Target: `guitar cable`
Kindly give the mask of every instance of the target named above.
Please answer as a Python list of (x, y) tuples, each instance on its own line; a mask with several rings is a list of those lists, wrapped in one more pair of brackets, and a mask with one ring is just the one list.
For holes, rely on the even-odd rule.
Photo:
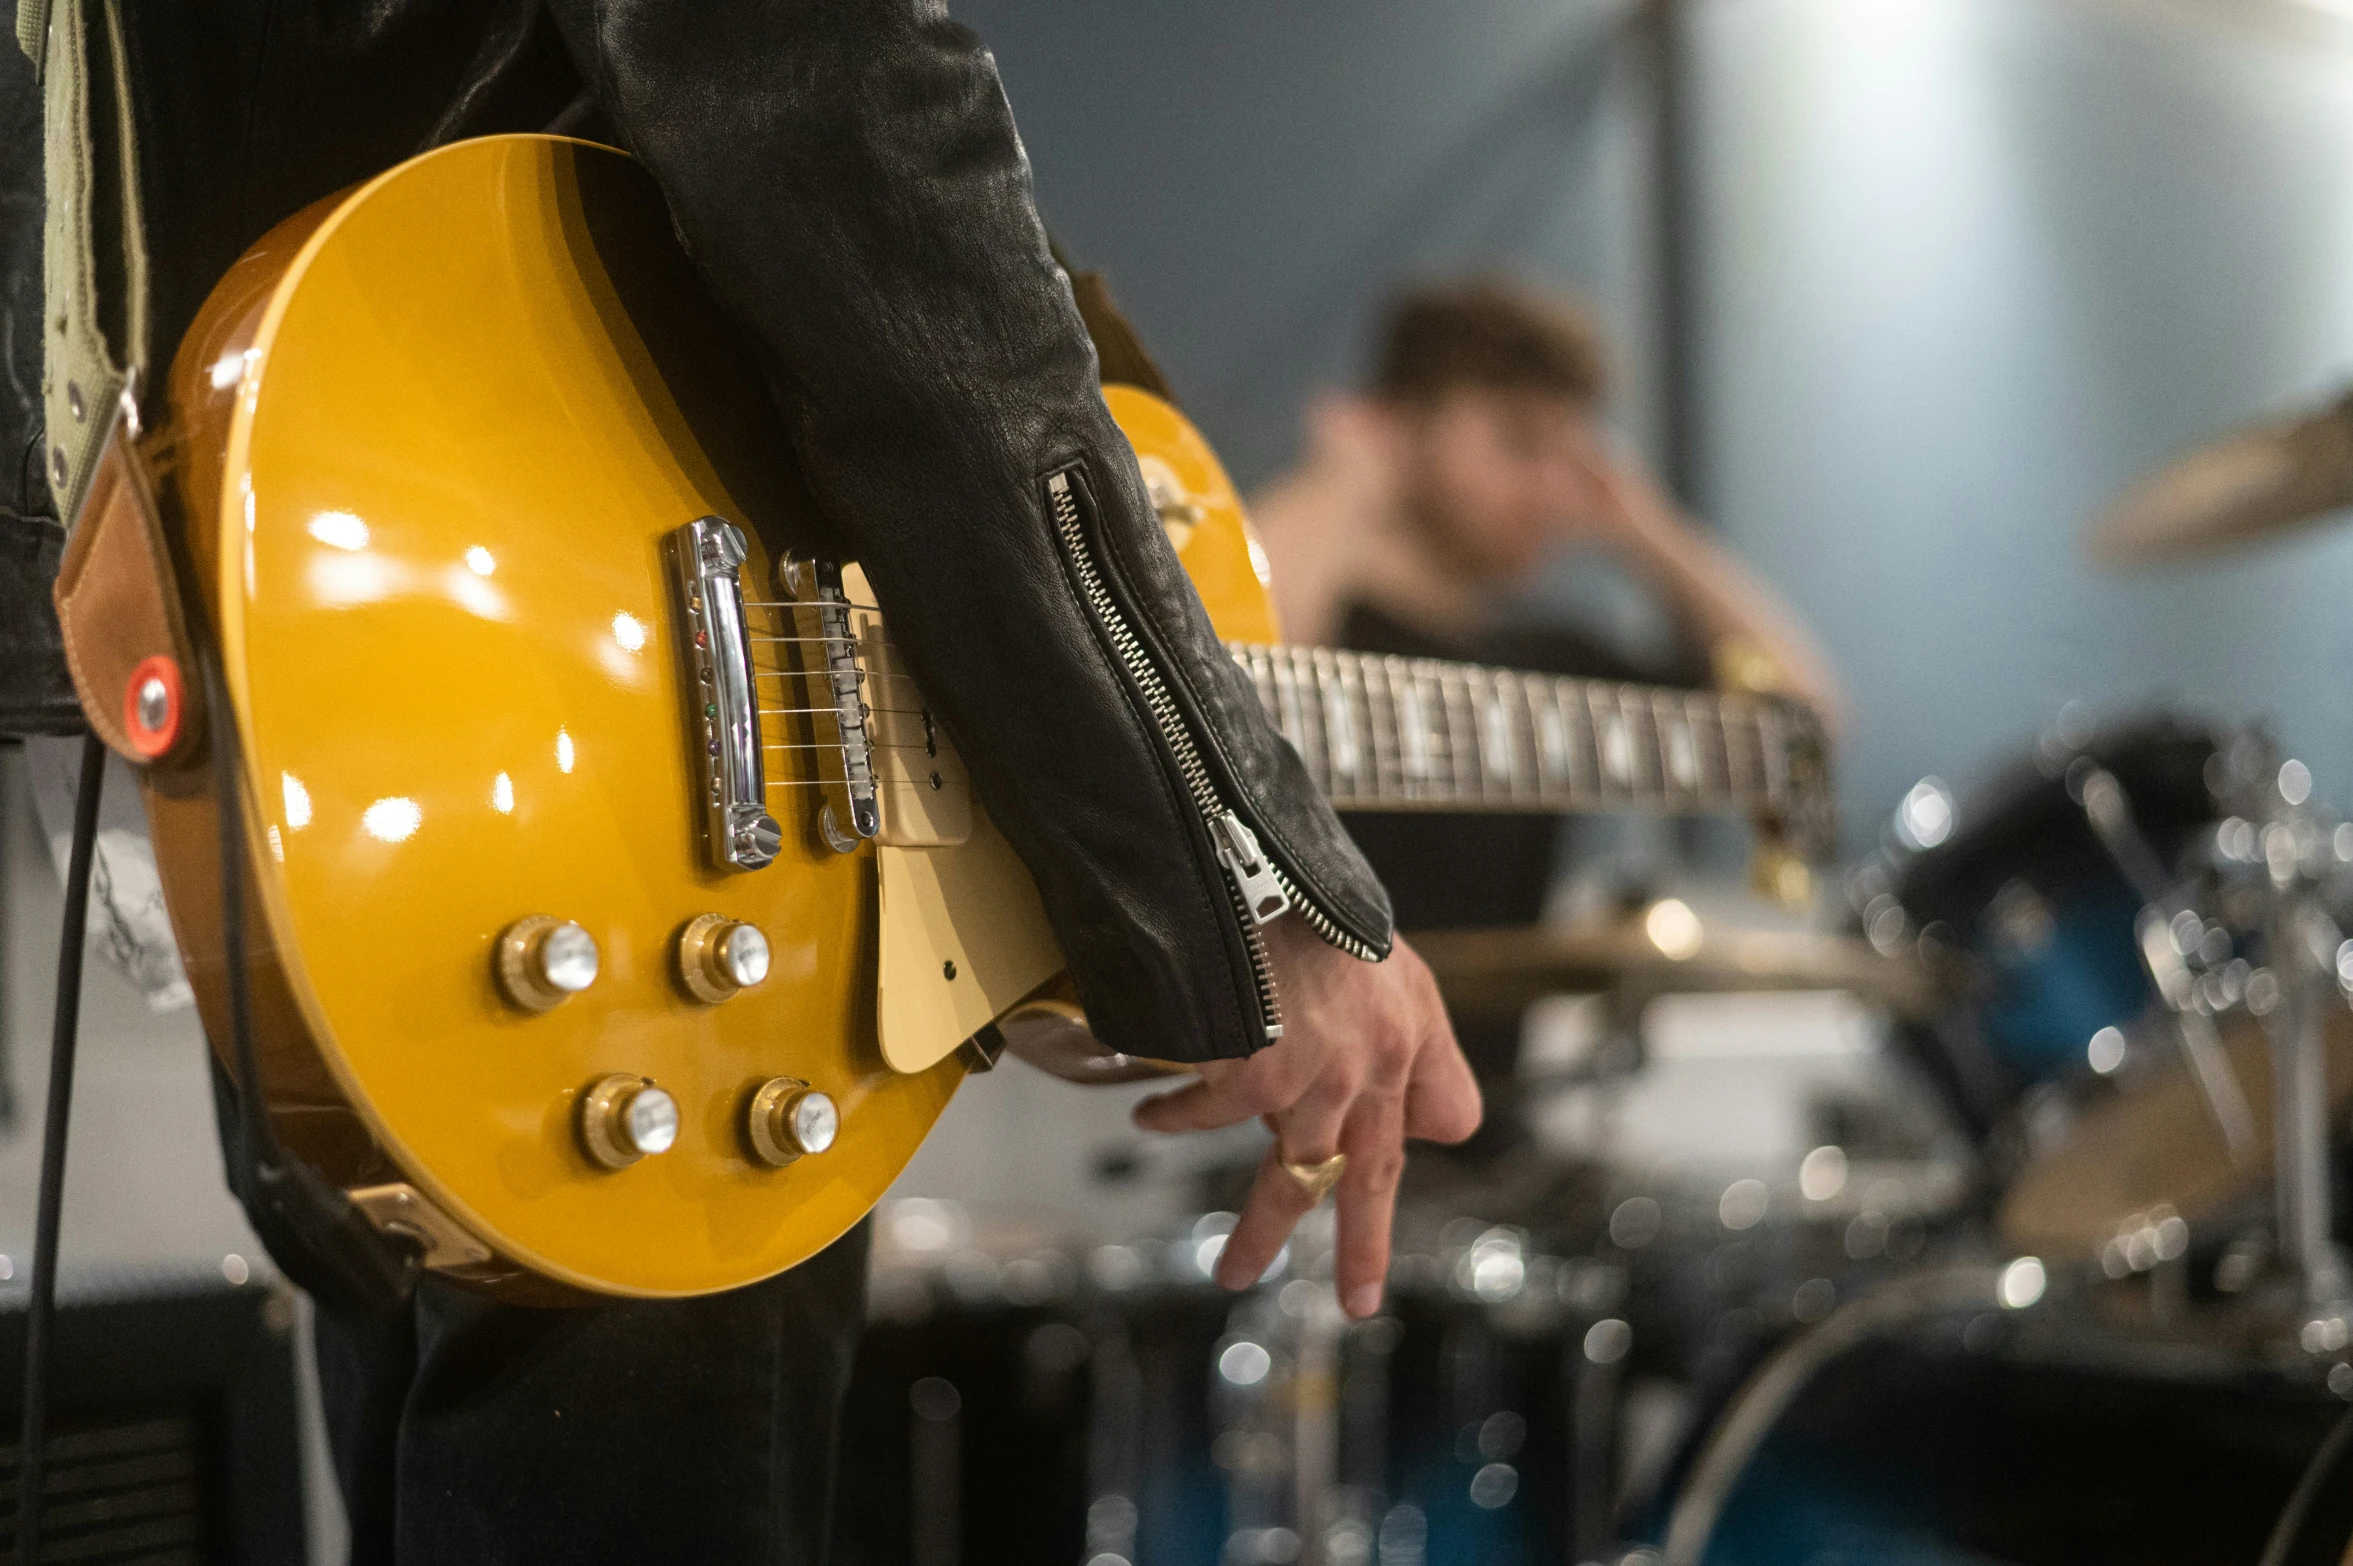
[(38, 1185), (36, 1230), (24, 1342), (23, 1397), (15, 1561), (37, 1566), (40, 1554), (45, 1481), (49, 1356), (54, 1317), (62, 1193), (76, 1051), (90, 880), (107, 751), (93, 732), (83, 742), (65, 894), (53, 1021), (52, 1048)]

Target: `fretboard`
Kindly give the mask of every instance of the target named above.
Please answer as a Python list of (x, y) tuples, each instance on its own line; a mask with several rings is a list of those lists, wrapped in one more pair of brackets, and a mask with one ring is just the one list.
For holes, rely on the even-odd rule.
[(1781, 698), (1660, 688), (1319, 648), (1235, 644), (1231, 650), (1252, 679), (1268, 712), (1334, 806), (1344, 810), (1749, 812), (1789, 819), (1812, 816), (1827, 807), (1827, 763), (1820, 729), (1807, 709)]

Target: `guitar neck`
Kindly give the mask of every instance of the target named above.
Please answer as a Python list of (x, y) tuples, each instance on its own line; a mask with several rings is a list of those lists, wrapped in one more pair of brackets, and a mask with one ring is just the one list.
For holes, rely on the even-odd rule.
[(1809, 711), (1782, 698), (1652, 687), (1321, 648), (1238, 644), (1230, 649), (1252, 679), (1266, 709), (1333, 805), (1343, 810), (1555, 812), (1649, 809), (1672, 813), (1740, 812), (1786, 819), (1814, 814), (1825, 803), (1826, 764), (1820, 732)]

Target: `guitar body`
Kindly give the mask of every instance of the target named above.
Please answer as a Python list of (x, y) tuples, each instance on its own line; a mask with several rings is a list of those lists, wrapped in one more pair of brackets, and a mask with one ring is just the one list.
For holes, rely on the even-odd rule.
[[(961, 1054), (907, 1073), (886, 1065), (875, 1037), (876, 851), (837, 852), (818, 830), (818, 751), (768, 733), (768, 796), (782, 845), (759, 870), (715, 869), (694, 806), (704, 782), (667, 540), (686, 522), (717, 515), (747, 536), (746, 598), (768, 600), (771, 556), (810, 537), (756, 369), (693, 278), (650, 177), (618, 151), (555, 138), (501, 136), (433, 152), (282, 225), (222, 282), (174, 363), (170, 417), (151, 448), (194, 575), (184, 588), (217, 630), (241, 759), (249, 976), (268, 1111), (287, 1145), (334, 1181), (406, 1208), (436, 1267), (513, 1295), (695, 1295), (750, 1283), (807, 1259), (858, 1221), (905, 1165), (966, 1074)], [(1114, 405), (1142, 454), (1194, 498), (1170, 527), (1223, 635), (1271, 639), (1272, 616), (1245, 522), (1206, 444), (1164, 403), (1114, 387)], [(147, 796), (169, 903), (210, 1038), (229, 1040), (212, 768), (200, 758), (150, 769)], [(501, 932), (534, 914), (575, 921), (595, 936), (601, 964), (593, 985), (543, 1012), (515, 1005), (495, 974)], [(581, 1097), (611, 1073), (651, 1079), (677, 1102), (675, 1145), (617, 1170), (582, 1150)], [(840, 1135), (830, 1150), (771, 1168), (746, 1151), (751, 1096), (778, 1077), (806, 1081), (839, 1106)], [(757, 925), (772, 953), (766, 979), (714, 1005), (689, 992), (677, 957), (682, 929), (712, 914)], [(752, 638), (793, 635), (792, 610), (751, 603)]]

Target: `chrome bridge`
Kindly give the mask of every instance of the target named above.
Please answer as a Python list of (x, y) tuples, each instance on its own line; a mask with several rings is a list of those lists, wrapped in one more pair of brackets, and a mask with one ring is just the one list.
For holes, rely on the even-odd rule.
[(690, 672), (688, 728), (702, 780), (706, 848), (715, 867), (750, 871), (770, 865), (782, 846), (782, 830), (768, 811), (755, 679), (740, 574), (748, 552), (742, 531), (722, 518), (705, 516), (673, 532), (668, 541), (672, 578), (686, 635), (681, 638)]

